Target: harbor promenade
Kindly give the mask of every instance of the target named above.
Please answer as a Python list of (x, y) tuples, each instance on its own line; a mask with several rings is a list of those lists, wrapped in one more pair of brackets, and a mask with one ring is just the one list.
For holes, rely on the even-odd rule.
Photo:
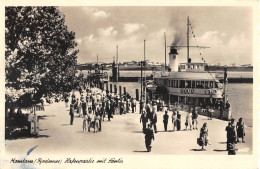
[[(82, 126), (83, 118), (78, 117), (75, 113), (74, 124), (70, 125), (69, 107), (66, 108), (64, 102), (55, 103), (49, 104), (45, 104), (45, 111), (37, 111), (37, 114), (40, 118), (40, 129), (39, 136), (35, 138), (21, 138), (14, 140), (6, 140), (6, 154), (26, 154), (32, 147), (38, 146), (33, 150), (33, 154), (41, 155), (46, 153), (56, 155), (74, 154), (79, 155), (84, 154), (88, 155), (115, 154), (122, 154), (126, 155), (130, 154), (141, 155), (147, 154), (164, 155), (172, 155), (185, 154), (190, 155), (194, 154), (203, 155), (207, 154), (224, 155), (229, 153), (226, 151), (226, 133), (225, 128), (229, 122), (216, 119), (208, 120), (207, 117), (198, 115), (198, 130), (185, 130), (185, 126), (186, 112), (181, 111), (181, 130), (173, 132), (173, 129), (171, 121), (171, 110), (168, 114), (169, 116), (168, 131), (164, 132), (163, 121), (164, 111), (157, 112), (158, 121), (157, 122), (157, 127), (158, 131), (155, 135), (155, 139), (152, 143), (152, 151), (148, 153), (145, 147), (144, 135), (142, 132), (142, 124), (140, 123), (139, 104), (137, 104), (137, 111), (134, 113), (129, 113), (121, 115), (114, 115), (114, 116), (109, 123), (106, 116), (104, 123), (102, 121), (102, 131), (97, 133), (89, 132), (83, 132)], [(252, 154), (252, 136), (253, 128), (245, 126), (245, 143), (241, 143), (236, 144), (237, 154)], [(200, 151), (201, 147), (197, 145), (197, 139), (200, 133), (200, 129), (204, 123), (208, 123), (209, 136), (211, 145), (206, 146), (206, 151)], [(234, 119), (236, 124), (238, 119)]]

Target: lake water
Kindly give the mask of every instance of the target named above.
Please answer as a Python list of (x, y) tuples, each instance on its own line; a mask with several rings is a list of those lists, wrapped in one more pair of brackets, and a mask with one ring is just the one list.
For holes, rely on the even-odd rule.
[[(245, 84), (237, 83), (230, 83), (232, 84), (227, 84), (227, 91), (228, 99), (231, 104), (232, 112), (232, 117), (236, 119), (236, 122), (241, 116), (247, 126), (253, 126), (253, 84), (249, 84), (243, 83)], [(126, 87), (126, 91), (132, 96), (135, 97), (135, 89), (139, 89), (140, 92), (140, 83), (136, 82), (119, 82), (115, 83), (111, 83), (113, 84), (117, 84), (118, 91), (120, 85), (122, 88), (122, 93), (123, 91), (123, 87)], [(228, 77), (240, 77), (249, 78), (253, 77), (253, 72), (228, 72)], [(120, 71), (120, 76), (130, 77), (133, 76), (140, 76), (140, 71)], [(152, 71), (146, 71), (146, 75), (150, 75)], [(83, 72), (86, 76), (87, 72), (88, 71), (84, 71)], [(112, 71), (108, 71), (109, 76), (110, 75)]]

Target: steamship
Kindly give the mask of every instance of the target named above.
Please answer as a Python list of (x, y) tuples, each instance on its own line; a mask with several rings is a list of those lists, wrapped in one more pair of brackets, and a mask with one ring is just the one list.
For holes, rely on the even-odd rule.
[[(225, 79), (223, 85), (218, 81), (226, 75), (215, 72), (209, 72), (205, 70), (206, 66), (206, 62), (192, 62), (189, 56), (189, 36), (189, 17), (187, 20), (187, 46), (170, 46), (169, 59), (169, 71), (160, 72), (153, 73), (154, 79), (154, 83), (156, 87), (147, 87), (149, 97), (155, 99), (159, 98), (162, 100), (166, 101), (170, 108), (181, 105), (182, 109), (184, 107), (195, 106), (199, 114), (203, 115), (207, 115), (207, 105), (211, 105), (213, 116), (220, 117), (220, 111), (218, 105), (219, 101), (225, 104), (227, 99), (225, 94), (226, 90)], [(187, 63), (179, 63), (179, 58), (178, 49), (181, 47), (187, 47)], [(231, 117), (231, 109), (224, 109), (222, 116), (223, 119), (229, 120)]]

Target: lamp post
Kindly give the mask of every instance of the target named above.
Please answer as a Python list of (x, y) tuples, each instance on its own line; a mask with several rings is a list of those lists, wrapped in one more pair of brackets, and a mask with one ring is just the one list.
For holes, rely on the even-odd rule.
[(140, 97), (141, 95), (140, 104), (140, 115), (142, 113), (143, 103), (143, 64), (146, 62), (142, 61), (140, 62), (141, 66), (141, 92)]

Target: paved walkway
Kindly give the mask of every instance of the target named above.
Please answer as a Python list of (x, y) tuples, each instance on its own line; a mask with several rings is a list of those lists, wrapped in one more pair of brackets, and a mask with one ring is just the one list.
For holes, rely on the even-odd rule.
[[(78, 117), (74, 118), (74, 125), (69, 125), (70, 118), (69, 113), (69, 108), (66, 108), (64, 102), (49, 104), (45, 106), (45, 111), (38, 111), (36, 115), (44, 117), (40, 121), (40, 134), (38, 138), (31, 138), (12, 140), (6, 140), (6, 153), (17, 154), (26, 154), (28, 150), (33, 147), (38, 146), (33, 152), (35, 154), (70, 154), (89, 154), (93, 155), (106, 154), (131, 154), (140, 155), (147, 154), (144, 141), (144, 135), (142, 132), (142, 126), (140, 122), (140, 113), (130, 113), (122, 115), (115, 115), (113, 119), (109, 122), (106, 118), (102, 125), (102, 131), (97, 133), (89, 132), (83, 133), (82, 126), (83, 119)], [(181, 124), (182, 128), (181, 131), (172, 132), (172, 125), (171, 120), (169, 117), (168, 132), (164, 132), (163, 123), (163, 116), (164, 112), (158, 112), (158, 122), (157, 124), (158, 132), (155, 136), (155, 140), (152, 144), (152, 151), (148, 154), (168, 154), (166, 155), (175, 154), (227, 154), (226, 147), (226, 135), (225, 128), (228, 122), (219, 120), (217, 119), (209, 120), (204, 116), (199, 116), (198, 119), (199, 123), (198, 130), (184, 130), (186, 114), (185, 112), (181, 112), (182, 118)], [(239, 143), (235, 146), (238, 149), (237, 154), (252, 154), (252, 128), (246, 127), (245, 131), (246, 131), (245, 143)], [(197, 145), (196, 141), (199, 136), (199, 131), (202, 126), (205, 122), (208, 124), (209, 136), (211, 144), (206, 147), (207, 151), (200, 151), (200, 147)], [(171, 117), (171, 111), (168, 116)]]

